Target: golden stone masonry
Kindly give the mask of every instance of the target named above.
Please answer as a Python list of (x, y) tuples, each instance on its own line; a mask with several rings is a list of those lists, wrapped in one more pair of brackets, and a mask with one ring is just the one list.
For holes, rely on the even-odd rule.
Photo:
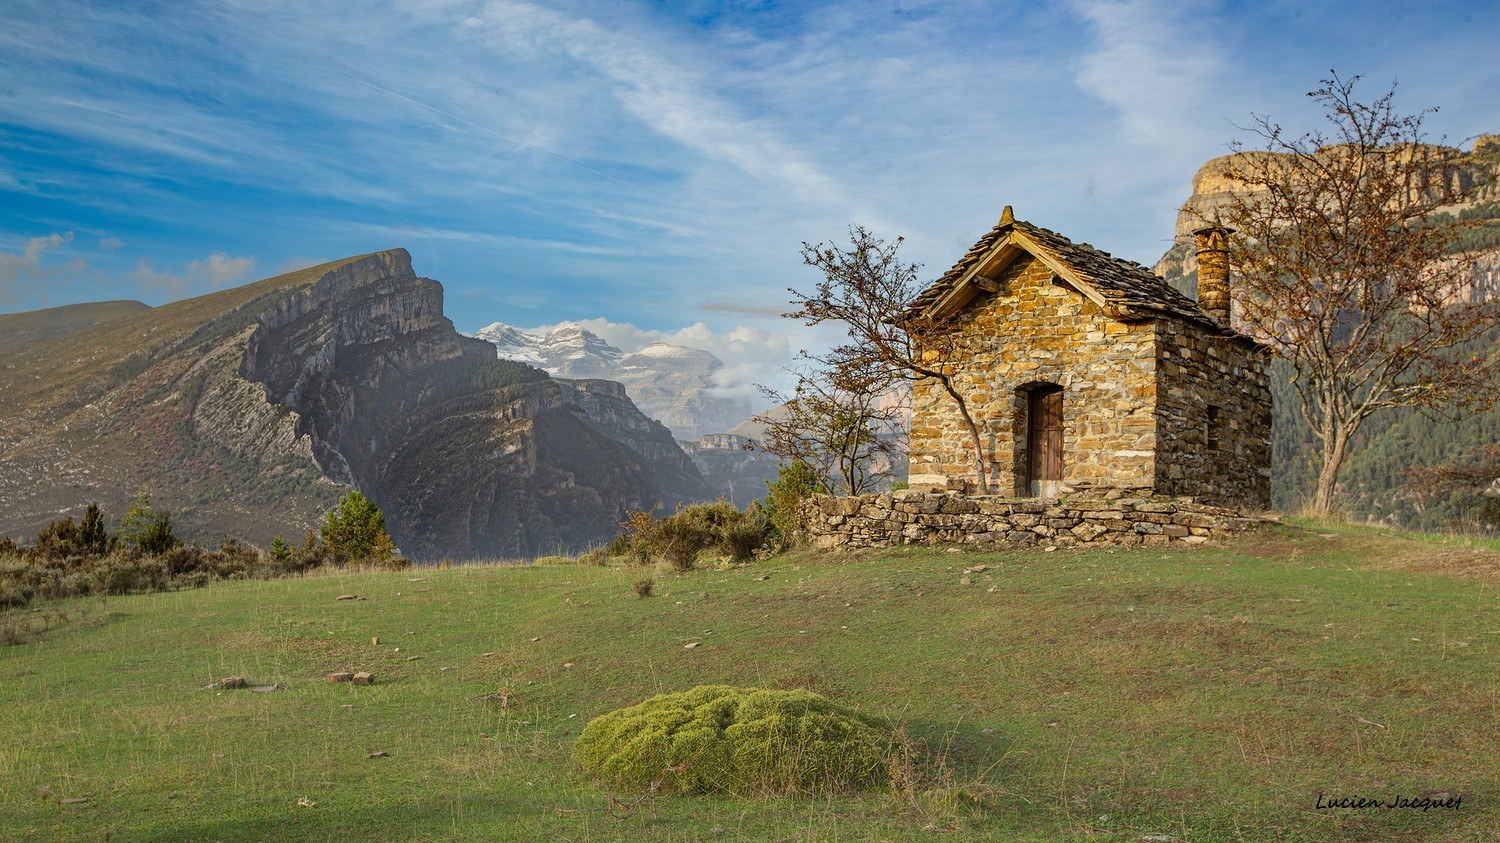
[[(917, 299), (911, 315), (940, 321), (961, 332), (965, 354), (954, 375), (979, 425), (994, 494), (1054, 498), (1114, 490), (1144, 495), (1187, 496), (1204, 503), (1247, 511), (1269, 507), (1271, 402), (1268, 379), (1269, 356), (1259, 343), (1229, 327), (1229, 274), (1222, 258), (1223, 229), (1197, 231), (1204, 273), (1202, 302), (1193, 301), (1144, 267), (1015, 218), (1007, 205), (999, 224)], [(920, 380), (914, 387), (909, 484), (914, 491), (977, 491), (978, 482), (972, 445), (956, 408), (935, 383)]]

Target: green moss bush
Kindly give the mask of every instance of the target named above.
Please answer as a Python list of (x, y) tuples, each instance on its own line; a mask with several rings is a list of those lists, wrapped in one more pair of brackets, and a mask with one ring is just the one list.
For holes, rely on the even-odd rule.
[(893, 731), (876, 721), (806, 690), (774, 690), (701, 685), (688, 691), (659, 695), (641, 703), (597, 717), (588, 724), (574, 747), (575, 759), (607, 787), (621, 792), (722, 793), (738, 796), (802, 795), (888, 786), (898, 738)]

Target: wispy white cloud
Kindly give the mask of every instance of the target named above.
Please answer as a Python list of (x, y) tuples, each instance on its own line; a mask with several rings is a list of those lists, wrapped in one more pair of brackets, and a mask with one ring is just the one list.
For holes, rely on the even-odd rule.
[(581, 255), (615, 256), (632, 254), (634, 250), (626, 246), (613, 246), (592, 242), (573, 242), (550, 238), (534, 238), (476, 230), (399, 225), (357, 224), (350, 227), (377, 234), (396, 243), (407, 243), (413, 241), (444, 241), (487, 245), (501, 251), (507, 250), (514, 251), (538, 249)]
[(1081, 88), (1116, 108), (1125, 140), (1169, 151), (1207, 136), (1218, 138), (1224, 126), (1216, 121), (1202, 119), (1213, 103), (1212, 92), (1222, 87), (1227, 46), (1210, 25), (1218, 13), (1217, 4), (1202, 0), (1171, 2), (1164, 0), (1079, 0), (1074, 9), (1089, 23), (1094, 39), (1093, 49), (1084, 56), (1076, 79)]
[(148, 259), (142, 258), (134, 269), (124, 273), (122, 277), (135, 284), (144, 295), (176, 298), (190, 293), (200, 294), (223, 289), (248, 280), (256, 265), (256, 259), (252, 256), (232, 257), (220, 251), (203, 258), (190, 261), (180, 273), (157, 270), (151, 266)]
[[(760, 398), (754, 384), (780, 380), (783, 369), (790, 364), (794, 352), (792, 340), (784, 333), (742, 325), (718, 332), (701, 321), (673, 331), (643, 329), (629, 322), (615, 322), (602, 317), (575, 321), (581, 326), (616, 347), (628, 352), (637, 350), (655, 341), (709, 351), (725, 365), (715, 373), (713, 393), (721, 397)], [(549, 325), (527, 330), (542, 334), (557, 326)]]
[(47, 255), (73, 240), (74, 236), (71, 232), (57, 233), (28, 239), (19, 252), (0, 251), (0, 304), (11, 306), (22, 300), (22, 294), (32, 292), (39, 286), (68, 280), (76, 277), (87, 268), (87, 263), (77, 258), (58, 265), (51, 264), (47, 259)]
[(1233, 4), (1215, 0), (1069, 0), (1061, 4), (998, 4), (988, 0), (830, 0), (814, 4), (558, 0), (369, 0), (355, 12), (316, 0), (237, 0), (180, 6), (170, 17), (81, 0), (10, 0), (0, 40), (7, 145), (0, 184), (16, 202), (15, 259), (27, 234), (72, 228), (85, 240), (129, 240), (129, 260), (102, 241), (89, 261), (157, 292), (208, 290), (236, 272), (231, 255), (257, 254), (266, 266), (293, 267), (301, 255), (338, 257), (402, 244), (465, 305), (450, 314), (467, 329), (496, 320), (538, 322), (595, 316), (669, 333), (698, 320), (720, 336), (742, 323), (800, 338), (799, 327), (777, 321), (787, 286), (805, 288), (815, 280), (797, 258), (800, 242), (839, 239), (852, 222), (908, 240), (902, 251), (931, 277), (946, 269), (1012, 203), (1021, 216), (1146, 263), (1164, 251), (1194, 168), (1235, 135), (1230, 121), (1295, 105), (1324, 67), (1371, 61), (1371, 39), (1400, 40), (1371, 78), (1400, 78), (1418, 105), (1439, 101), (1455, 137), (1500, 127), (1491, 39), (1500, 15), (1475, 3), (1461, 15), (1416, 15), (1396, 0), (1333, 4)]

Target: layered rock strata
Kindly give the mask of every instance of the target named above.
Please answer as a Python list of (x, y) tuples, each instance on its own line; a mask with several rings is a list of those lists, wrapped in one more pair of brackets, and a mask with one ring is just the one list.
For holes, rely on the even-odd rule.
[(0, 355), (0, 390), (12, 398), (0, 410), (0, 532), (25, 540), (49, 521), (96, 501), (117, 518), (142, 486), (187, 537), (211, 543), (229, 534), (265, 546), (278, 534), (296, 541), (345, 490), (355, 487), (375, 501), (402, 551), (416, 559), (528, 556), (583, 548), (613, 538), (625, 513), (711, 496), (667, 431), (642, 415), (616, 385), (564, 384), (525, 364), (497, 359), (491, 345), (459, 335), (444, 314), (441, 284), (414, 275), (407, 252), (399, 249), (357, 257), (126, 316)]

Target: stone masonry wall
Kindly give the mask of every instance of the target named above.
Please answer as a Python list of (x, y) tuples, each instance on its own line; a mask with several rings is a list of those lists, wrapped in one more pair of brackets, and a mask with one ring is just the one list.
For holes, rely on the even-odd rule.
[[(985, 293), (955, 319), (955, 328), (968, 336), (965, 362), (954, 379), (980, 429), (990, 468), (992, 492), (1024, 496), (1030, 491), (1022, 486), (1027, 464), (1025, 420), (1028, 390), (1043, 383), (1063, 386), (1063, 483), (1072, 488), (1151, 488), (1156, 479), (1157, 417), (1154, 408), (1158, 386), (1155, 328), (1152, 322), (1124, 323), (1111, 318), (1081, 293), (1053, 280), (1053, 272), (1041, 261), (1024, 254), (1003, 272), (997, 293)], [(976, 478), (969, 435), (953, 402), (936, 382), (925, 379), (914, 384), (909, 480), (913, 490), (974, 489)]]
[(1265, 509), (1270, 507), (1271, 405), (1267, 360), (1248, 341), (1211, 335), (1176, 320), (1158, 319), (1156, 329), (1158, 355), (1156, 492), (1171, 495), (1188, 495), (1213, 503), (1250, 509)]
[(1198, 544), (1240, 533), (1256, 521), (1234, 511), (1179, 498), (1123, 494), (1119, 492), (1065, 499), (974, 497), (903, 490), (897, 492), (850, 497), (820, 495), (805, 503), (803, 513), (808, 534), (815, 547), (829, 550), (880, 547), (908, 544), (952, 544), (1066, 547), (1079, 546), (1167, 546), (1173, 544)]

